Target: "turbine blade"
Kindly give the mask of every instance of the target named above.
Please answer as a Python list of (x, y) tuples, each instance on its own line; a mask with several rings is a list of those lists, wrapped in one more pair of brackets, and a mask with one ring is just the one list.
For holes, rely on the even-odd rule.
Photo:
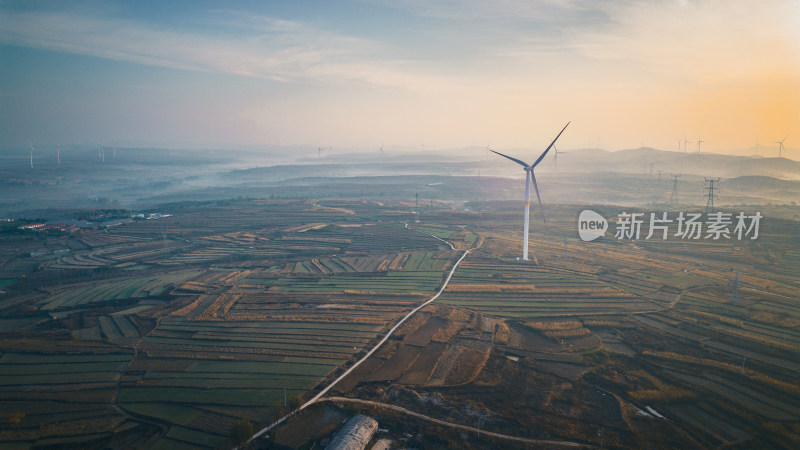
[(545, 216), (544, 211), (539, 192), (537, 183), (533, 171), (530, 171), (531, 175), (531, 181), (534, 187), (534, 188), (540, 208), (540, 210), (542, 214), (542, 218), (544, 223), (547, 224)]
[(568, 122), (561, 131), (547, 148), (540, 156), (536, 161), (531, 167), (536, 167), (544, 158), (548, 152), (553, 146), (557, 140), (561, 135), (563, 132), (571, 122)]
[(490, 149), (490, 151), (504, 157), (513, 161), (527, 168), (530, 166), (526, 163), (520, 160), (504, 154), (498, 152)]

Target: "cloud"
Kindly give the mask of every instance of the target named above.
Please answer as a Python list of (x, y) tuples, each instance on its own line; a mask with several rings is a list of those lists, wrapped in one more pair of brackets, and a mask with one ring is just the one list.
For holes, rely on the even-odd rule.
[(125, 19), (81, 16), (69, 13), (40, 11), (20, 12), (3, 12), (3, 25), (0, 29), (0, 41), (14, 45), (45, 49), (176, 69), (223, 73), (267, 79), (283, 82), (336, 83), (356, 82), (376, 86), (410, 89), (424, 89), (436, 76), (427, 76), (402, 68), (409, 62), (383, 58), (386, 48), (369, 40), (340, 35), (298, 22), (232, 12), (216, 12), (217, 19), (206, 23), (211, 31), (205, 32), (167, 28)]

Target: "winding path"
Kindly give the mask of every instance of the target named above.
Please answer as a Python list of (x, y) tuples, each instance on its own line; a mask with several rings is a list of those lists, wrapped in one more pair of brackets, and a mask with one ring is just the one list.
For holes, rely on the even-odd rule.
[[(347, 376), (357, 367), (365, 361), (383, 345), (403, 323), (420, 310), (434, 301), (441, 295), (448, 285), (458, 266), (471, 250), (465, 250), (463, 254), (452, 267), (447, 277), (440, 288), (437, 293), (428, 300), (415, 308), (400, 320), (395, 326), (391, 328), (381, 340), (364, 356), (310, 400), (285, 416), (257, 432), (251, 437), (251, 441), (263, 435), (292, 416), (320, 400), (320, 398)], [(454, 248), (451, 243), (428, 233), (423, 233), (434, 237)]]
[(548, 448), (559, 448), (563, 447), (574, 448), (597, 448), (587, 444), (570, 441), (535, 439), (502, 434), (460, 424), (448, 422), (408, 410), (399, 406), (373, 401), (341, 397), (329, 397), (321, 401), (344, 403), (351, 403), (364, 406), (369, 406), (387, 409), (440, 425), (480, 434), (492, 437), (516, 442), (546, 446)]

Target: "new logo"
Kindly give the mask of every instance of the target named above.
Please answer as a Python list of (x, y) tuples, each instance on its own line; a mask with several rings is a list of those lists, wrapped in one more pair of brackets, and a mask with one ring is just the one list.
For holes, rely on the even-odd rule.
[(584, 242), (592, 241), (604, 235), (608, 228), (608, 223), (604, 217), (597, 213), (591, 210), (584, 210), (579, 214), (578, 229), (579, 236)]

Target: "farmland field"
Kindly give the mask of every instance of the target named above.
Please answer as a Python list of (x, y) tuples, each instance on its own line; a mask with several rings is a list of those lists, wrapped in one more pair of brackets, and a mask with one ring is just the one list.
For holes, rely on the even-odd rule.
[[(350, 209), (323, 207), (304, 202), (251, 202), (236, 206), (175, 215), (158, 223), (133, 221), (104, 233), (88, 232), (76, 237), (75, 250), (64, 256), (47, 260), (45, 266), (55, 280), (31, 299), (36, 308), (23, 312), (33, 316), (4, 319), (0, 330), (8, 337), (0, 342), (0, 389), (3, 395), (5, 423), (18, 423), (0, 435), (0, 443), (27, 445), (50, 442), (117, 439), (114, 430), (136, 429), (141, 441), (160, 449), (223, 444), (236, 417), (263, 423), (282, 411), (287, 397), (302, 396), (362, 351), (401, 314), (428, 298), (443, 282), (443, 274), (456, 255), (441, 241), (393, 222), (357, 224)], [(57, 413), (56, 401), (87, 411), (73, 418)], [(36, 339), (33, 326), (51, 328), (56, 340)], [(21, 386), (35, 402), (22, 403)]]
[[(42, 262), (35, 289), (12, 291), (35, 283), (30, 278), (7, 286), (13, 295), (2, 299), (6, 314), (0, 322), (0, 393), (2, 400), (0, 446), (60, 445), (69, 441), (158, 448), (225, 447), (232, 424), (243, 417), (256, 425), (272, 422), (300, 399), (307, 399), (369, 350), (400, 317), (433, 296), (463, 249), (471, 249), (439, 299), (409, 319), (379, 351), (336, 386), (337, 395), (391, 401), (413, 410), (500, 432), (519, 433), (519, 422), (529, 423), (529, 438), (555, 437), (600, 445), (593, 423), (605, 423), (605, 443), (629, 448), (643, 445), (650, 432), (680, 447), (739, 445), (786, 446), (797, 437), (800, 336), (799, 282), (789, 268), (799, 257), (776, 243), (797, 231), (797, 225), (782, 222), (765, 228), (760, 242), (744, 245), (674, 242), (621, 243), (609, 238), (590, 243), (564, 237), (575, 208), (556, 208), (546, 229), (535, 226), (531, 238), (532, 262), (519, 261), (518, 213), (502, 210), (489, 221), (477, 211), (428, 210), (427, 223), (404, 225), (407, 215), (392, 205), (374, 206), (355, 201), (241, 200), (230, 205), (186, 209), (160, 221), (133, 221), (101, 233), (76, 234), (71, 253)], [(732, 274), (738, 273), (738, 298), (732, 299)], [(648, 407), (670, 419), (663, 422)]]

